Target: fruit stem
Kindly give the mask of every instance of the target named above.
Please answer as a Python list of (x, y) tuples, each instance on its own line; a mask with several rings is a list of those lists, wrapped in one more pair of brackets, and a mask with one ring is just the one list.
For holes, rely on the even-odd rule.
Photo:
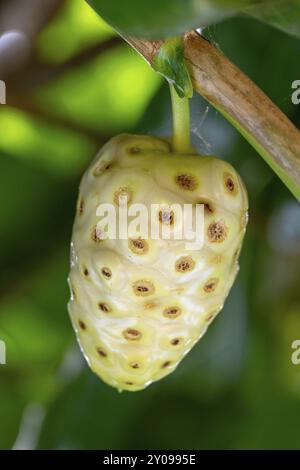
[(173, 123), (173, 141), (172, 145), (174, 151), (181, 153), (185, 153), (190, 151), (190, 119), (189, 98), (184, 97), (184, 98), (179, 97), (173, 85), (170, 84), (171, 99), (172, 103)]

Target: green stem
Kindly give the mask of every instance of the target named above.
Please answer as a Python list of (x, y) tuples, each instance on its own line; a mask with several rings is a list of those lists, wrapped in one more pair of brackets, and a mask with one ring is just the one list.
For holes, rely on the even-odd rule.
[(173, 123), (173, 150), (177, 152), (182, 153), (189, 152), (191, 148), (190, 143), (190, 120), (189, 99), (185, 97), (180, 99), (173, 85), (170, 85), (171, 99), (172, 103)]

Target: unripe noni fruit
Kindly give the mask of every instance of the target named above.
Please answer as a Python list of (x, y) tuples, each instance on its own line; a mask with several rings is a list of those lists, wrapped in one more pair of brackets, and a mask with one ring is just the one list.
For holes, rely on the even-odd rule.
[[(246, 191), (240, 177), (230, 164), (214, 157), (191, 154), (175, 154), (167, 141), (149, 136), (121, 135), (109, 141), (101, 150), (84, 175), (81, 182), (71, 245), (71, 269), (69, 279), (71, 298), (69, 305), (70, 316), (82, 351), (92, 370), (108, 384), (121, 390), (140, 390), (172, 372), (187, 353), (206, 331), (208, 326), (222, 308), (238, 271), (238, 258), (246, 227), (248, 203)], [(160, 204), (166, 209), (160, 209), (156, 215), (160, 225), (170, 225), (170, 230), (176, 231), (184, 221), (167, 208), (174, 204), (204, 204), (204, 246), (197, 250), (187, 248), (186, 240), (140, 238), (132, 231), (127, 239), (104, 239), (96, 209), (103, 203), (111, 203), (118, 213), (122, 196), (127, 198), (128, 208), (135, 203), (144, 204), (148, 209), (153, 204)]]

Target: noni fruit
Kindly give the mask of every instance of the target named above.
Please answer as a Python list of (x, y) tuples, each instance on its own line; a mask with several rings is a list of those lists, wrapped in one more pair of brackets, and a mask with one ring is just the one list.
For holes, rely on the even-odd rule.
[[(113, 137), (100, 151), (81, 180), (71, 246), (71, 267), (69, 279), (71, 294), (69, 313), (82, 351), (91, 369), (108, 384), (120, 390), (138, 391), (172, 372), (183, 358), (206, 331), (208, 326), (222, 308), (238, 271), (238, 259), (246, 227), (248, 203), (246, 191), (240, 177), (230, 164), (216, 157), (174, 153), (168, 141), (148, 136), (124, 135)], [(149, 209), (154, 205), (161, 207), (156, 214), (159, 225), (169, 225), (170, 232), (178, 230), (185, 220), (169, 208), (175, 204), (202, 205), (204, 216), (204, 243), (200, 249), (189, 249), (185, 239), (141, 238), (133, 228), (126, 239), (104, 237), (105, 228), (101, 229), (98, 209), (101, 204), (108, 204), (115, 209), (116, 215), (120, 210), (120, 203), (125, 200), (128, 208), (138, 203)]]

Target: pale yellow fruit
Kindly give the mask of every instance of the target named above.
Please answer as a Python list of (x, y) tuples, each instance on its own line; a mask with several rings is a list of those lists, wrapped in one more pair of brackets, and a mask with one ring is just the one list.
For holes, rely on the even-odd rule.
[[(231, 165), (217, 158), (173, 153), (168, 142), (149, 136), (121, 135), (114, 138), (103, 147), (84, 175), (81, 183), (73, 232), (70, 277), (71, 299), (69, 303), (69, 312), (82, 351), (92, 370), (107, 383), (121, 390), (140, 390), (173, 371), (192, 347), (204, 334), (208, 326), (222, 308), (238, 270), (238, 258), (247, 222), (248, 201), (244, 186), (239, 176)], [(186, 250), (186, 240), (141, 240), (132, 233), (129, 240), (102, 240), (100, 231), (95, 229), (100, 218), (95, 214), (100, 203), (112, 203), (118, 211), (121, 195), (127, 195), (129, 204), (142, 203), (150, 209), (150, 204), (205, 204), (205, 242), (202, 250)], [(157, 214), (160, 224), (169, 224), (172, 230), (177, 230), (182, 221), (166, 210)]]

